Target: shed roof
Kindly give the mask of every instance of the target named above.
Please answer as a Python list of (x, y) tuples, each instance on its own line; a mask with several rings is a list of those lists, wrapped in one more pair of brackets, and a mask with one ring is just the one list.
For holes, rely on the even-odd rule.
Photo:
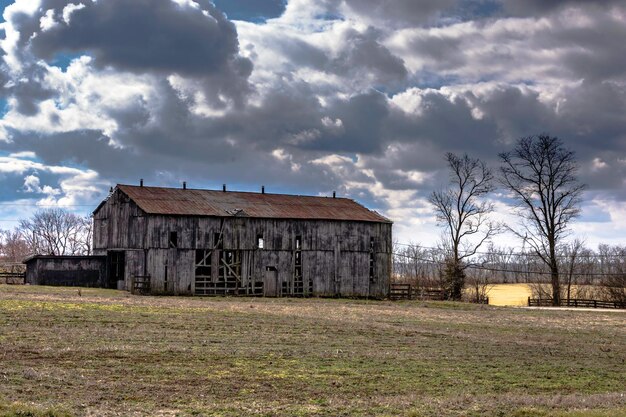
[(229, 217), (234, 216), (261, 218), (358, 221), (391, 223), (390, 220), (350, 199), (293, 195), (207, 190), (155, 187), (123, 185), (118, 185), (117, 188), (135, 202), (147, 214)]

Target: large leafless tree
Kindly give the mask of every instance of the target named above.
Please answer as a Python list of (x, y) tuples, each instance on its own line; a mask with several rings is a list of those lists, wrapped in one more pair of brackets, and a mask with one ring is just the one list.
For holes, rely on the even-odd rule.
[(520, 138), (512, 151), (500, 154), (502, 165), (500, 170), (502, 183), (516, 201), (521, 222), (518, 228), (510, 227), (510, 230), (529, 244), (533, 251), (550, 269), (553, 305), (559, 305), (561, 301), (559, 273), (559, 265), (557, 257), (557, 247), (567, 232), (569, 223), (579, 215), (581, 198), (585, 186), (578, 182), (577, 174), (578, 166), (574, 152), (566, 148), (560, 139), (544, 134)]
[(21, 235), (27, 243), (32, 254), (57, 255), (74, 255), (91, 254), (91, 219), (85, 218), (60, 208), (39, 210), (29, 220), (21, 220), (18, 228)]
[(452, 153), (447, 153), (445, 158), (450, 174), (449, 188), (435, 191), (430, 195), (430, 203), (434, 206), (439, 224), (444, 228), (444, 240), (449, 252), (446, 263), (446, 293), (450, 299), (460, 299), (465, 282), (465, 270), (470, 263), (466, 262), (475, 255), (481, 246), (500, 230), (500, 226), (490, 220), (489, 215), (494, 209), (493, 204), (486, 199), (487, 195), (494, 190), (494, 177), (491, 171), (483, 161), (471, 157), (466, 154), (462, 156), (458, 156)]

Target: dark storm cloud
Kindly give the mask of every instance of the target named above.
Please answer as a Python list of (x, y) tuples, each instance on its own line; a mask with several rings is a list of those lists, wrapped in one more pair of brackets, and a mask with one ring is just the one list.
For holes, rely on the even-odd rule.
[[(219, 186), (223, 183), (257, 185), (266, 184), (269, 188), (286, 187), (299, 187), (309, 193), (326, 192), (332, 189), (339, 189), (340, 180), (330, 172), (323, 172), (323, 167), (307, 164), (299, 170), (292, 170), (289, 163), (284, 163), (267, 153), (256, 152), (252, 149), (233, 147), (225, 150), (225, 145), (217, 145), (212, 141), (195, 138), (196, 142), (188, 144), (183, 148), (175, 141), (165, 142), (166, 138), (162, 137), (150, 147), (148, 143), (136, 144), (123, 149), (110, 147), (98, 131), (84, 131), (49, 135), (44, 139), (28, 135), (18, 136), (12, 144), (0, 146), (16, 151), (28, 149), (45, 156), (41, 159), (48, 165), (67, 164), (87, 166), (95, 170), (112, 185), (119, 183), (137, 184), (140, 177), (146, 180), (146, 184), (180, 186), (182, 181), (187, 181), (191, 187)], [(15, 179), (15, 187), (22, 187), (23, 180)], [(67, 149), (72, 149), (72, 156), (67, 155)]]
[(582, 141), (578, 146), (584, 147), (582, 151), (589, 153), (596, 151), (603, 151), (612, 152), (621, 157), (626, 157), (626, 102), (626, 86), (608, 82), (601, 82), (583, 81), (581, 85), (567, 90), (564, 95), (563, 104), (559, 106), (557, 120), (559, 129), (569, 136), (587, 138), (587, 141)]
[(411, 142), (415, 140), (424, 141), (434, 144), (443, 151), (447, 149), (455, 151), (460, 151), (490, 149), (497, 138), (496, 126), (491, 120), (474, 118), (471, 109), (465, 100), (457, 99), (451, 99), (435, 91), (431, 91), (422, 95), (422, 111), (420, 115), (412, 117), (406, 115), (402, 124), (398, 124), (400, 128), (397, 132), (402, 134), (404, 141)]
[[(537, 32), (533, 37), (531, 42), (536, 49), (543, 48), (563, 51), (559, 57), (562, 65), (562, 70), (572, 77), (597, 80), (602, 80), (626, 76), (626, 43), (622, 40), (626, 38), (626, 26), (622, 20), (617, 18), (605, 9), (597, 9), (595, 4), (584, 3), (584, 13), (569, 19), (565, 17), (558, 20), (550, 26)], [(584, 19), (589, 22), (585, 24), (577, 23), (575, 19)]]
[(422, 36), (412, 39), (409, 43), (409, 47), (413, 53), (423, 59), (429, 59), (430, 65), (438, 69), (445, 70), (457, 68), (463, 66), (466, 62), (466, 57), (463, 52), (462, 43), (462, 39), (450, 36)]
[(496, 141), (490, 143), (475, 141), (474, 153), (495, 164), (499, 161), (494, 157), (499, 151), (511, 149), (518, 138), (544, 132), (561, 138), (567, 146), (575, 152), (580, 165), (580, 180), (589, 185), (588, 195), (593, 196), (600, 192), (610, 191), (613, 199), (625, 200), (626, 196), (623, 179), (626, 174), (626, 120), (623, 116), (626, 112), (626, 92), (624, 88), (608, 83), (583, 82), (580, 86), (571, 88), (566, 91), (558, 108), (546, 105), (535, 92), (521, 90), (515, 87), (501, 87), (487, 95), (477, 97), (472, 94), (466, 96), (497, 128)]
[(534, 134), (539, 130), (551, 131), (554, 127), (555, 116), (553, 110), (540, 102), (538, 93), (531, 91), (523, 91), (517, 87), (500, 87), (486, 95), (478, 97), (470, 92), (466, 96), (469, 101), (488, 117), (496, 127), (497, 131), (492, 133), (492, 137), (507, 144), (513, 143), (517, 138)]
[(55, 91), (43, 85), (43, 81), (47, 71), (38, 65), (33, 65), (23, 70), (26, 76), (17, 80), (7, 89), (8, 93), (16, 100), (16, 110), (24, 115), (31, 116), (37, 114), (39, 110), (39, 103), (56, 95)]
[(400, 82), (405, 79), (408, 73), (401, 58), (394, 55), (384, 46), (379, 42), (382, 35), (381, 31), (370, 28), (362, 33), (353, 30), (346, 33), (343, 41), (346, 46), (339, 56), (331, 64), (330, 72), (336, 73), (346, 76), (354, 76), (356, 73), (361, 72), (368, 76), (374, 77), (374, 83), (386, 85)]
[(329, 152), (375, 153), (380, 151), (384, 145), (383, 130), (389, 115), (389, 107), (384, 95), (376, 91), (372, 91), (367, 93), (354, 96), (347, 100), (339, 100), (332, 104), (326, 111), (331, 122), (335, 120), (341, 120), (341, 126), (338, 133), (332, 133), (323, 135), (310, 142), (303, 144), (303, 148)]
[(38, 56), (50, 61), (58, 52), (86, 52), (95, 57), (96, 64), (103, 67), (112, 66), (118, 69), (141, 73), (150, 72), (198, 76), (235, 70), (239, 71), (237, 32), (233, 24), (209, 2), (205, 2), (204, 9), (179, 5), (169, 0), (113, 0), (86, 2), (86, 7), (72, 11), (69, 24), (63, 23), (63, 8), (69, 1), (62, 2), (47, 0), (42, 3), (42, 10), (54, 9), (55, 20), (59, 23), (47, 30), (38, 33), (32, 41), (32, 50)]
[(503, 6), (505, 12), (516, 15), (540, 15), (568, 7), (587, 7), (589, 6), (605, 8), (610, 6), (623, 4), (623, 0), (595, 0), (591, 1), (587, 0), (500, 0)]
[[(87, 1), (84, 8), (76, 8), (68, 15), (70, 0), (43, 0), (39, 11), (32, 16), (24, 13), (14, 13), (10, 22), (20, 34), (16, 51), (17, 58), (24, 62), (23, 75), (14, 85), (10, 92), (18, 102), (17, 110), (26, 115), (34, 115), (38, 110), (38, 102), (52, 97), (53, 93), (40, 83), (46, 71), (29, 57), (30, 53), (49, 62), (54, 62), (58, 56), (66, 54), (87, 54), (93, 57), (95, 67), (159, 76), (175, 74), (196, 79), (198, 90), (203, 92), (209, 104), (216, 108), (224, 108), (231, 102), (240, 107), (252, 89), (248, 80), (253, 68), (251, 60), (240, 56), (236, 27), (208, 0), (197, 1), (201, 6), (180, 5), (170, 0), (135, 0), (131, 2), (121, 0)], [(54, 23), (49, 27), (41, 28), (41, 20), (51, 12)]]
[[(264, 40), (272, 43), (276, 49), (289, 58), (289, 64), (294, 69), (305, 67), (314, 68), (320, 70), (324, 70), (328, 64), (330, 59), (323, 50), (301, 39), (286, 36), (279, 34), (274, 34), (270, 33)], [(271, 40), (266, 38), (271, 36)]]

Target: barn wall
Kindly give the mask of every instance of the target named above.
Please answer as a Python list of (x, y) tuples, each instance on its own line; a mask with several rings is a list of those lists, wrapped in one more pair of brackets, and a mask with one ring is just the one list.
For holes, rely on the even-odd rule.
[(96, 255), (105, 255), (107, 250), (122, 249), (142, 249), (145, 247), (146, 223), (147, 216), (137, 205), (124, 194), (117, 189), (94, 213), (93, 250)]
[[(388, 295), (391, 255), (391, 224), (386, 223), (312, 220), (263, 219), (240, 217), (217, 218), (209, 217), (146, 215), (121, 192), (117, 191), (94, 213), (94, 253), (103, 255), (109, 250), (126, 249), (125, 287), (130, 290), (133, 276), (147, 274), (151, 275), (151, 292), (162, 294), (193, 294), (195, 289), (195, 258), (197, 249), (213, 250), (216, 235), (221, 235), (223, 249), (241, 251), (241, 285), (245, 287), (264, 280), (267, 268), (276, 268), (281, 295), (288, 295), (294, 286), (294, 257), (296, 236), (301, 236), (302, 274), (306, 295), (384, 298)], [(170, 232), (176, 232), (177, 240), (175, 248), (170, 245)], [(257, 248), (257, 238), (260, 234), (264, 239), (264, 249)], [(374, 256), (374, 276), (370, 277), (370, 256)], [(370, 254), (370, 239), (374, 239), (374, 255)], [(218, 263), (217, 258), (213, 262), (215, 276)]]
[(61, 257), (37, 257), (30, 260), (27, 263), (25, 283), (33, 285), (68, 286), (91, 287), (100, 287), (104, 286), (106, 278), (106, 259), (102, 257), (78, 257), (65, 256)]

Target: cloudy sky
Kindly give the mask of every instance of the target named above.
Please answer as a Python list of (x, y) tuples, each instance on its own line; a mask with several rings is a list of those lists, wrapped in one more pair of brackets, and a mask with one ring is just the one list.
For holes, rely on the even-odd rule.
[[(518, 137), (546, 132), (559, 137), (578, 154), (581, 180), (588, 184), (582, 215), (573, 230), (593, 245), (599, 242), (626, 243), (626, 6), (623, 1), (543, 0), (187, 0), (0, 0), (4, 15), (0, 30), (0, 227), (7, 228), (37, 207), (64, 206), (88, 214), (116, 183), (136, 183), (143, 177), (148, 185), (179, 186), (184, 179), (194, 188), (219, 188), (223, 182), (238, 190), (259, 190), (261, 183), (274, 192), (328, 195), (336, 190), (395, 220), (395, 236), (402, 242), (436, 243), (438, 232), (433, 213), (426, 200), (430, 192), (447, 181), (443, 161), (444, 152), (468, 153), (498, 167), (497, 153), (510, 149)], [(514, 221), (502, 195), (494, 194), (501, 220)]]

